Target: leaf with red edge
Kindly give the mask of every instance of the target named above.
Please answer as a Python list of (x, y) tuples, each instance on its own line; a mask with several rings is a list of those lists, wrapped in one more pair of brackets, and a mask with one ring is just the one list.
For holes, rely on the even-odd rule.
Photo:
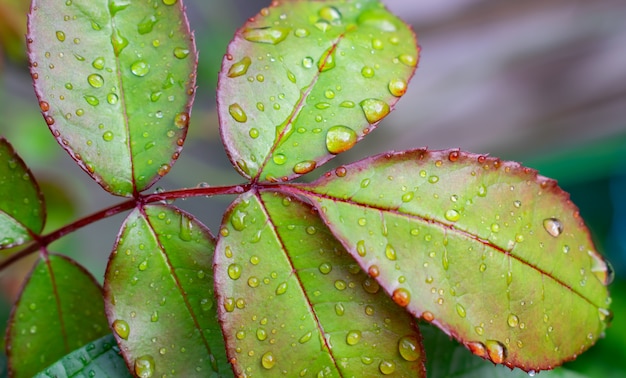
[(224, 343), (217, 319), (213, 293), (212, 256), (215, 244), (207, 228), (190, 215), (172, 207), (157, 205), (148, 205), (136, 209), (129, 214), (122, 228), (108, 265), (105, 277), (105, 304), (108, 318), (129, 369), (139, 376), (156, 376), (169, 375), (172, 370), (182, 376), (216, 376), (230, 372), (230, 367), (226, 361)]
[(610, 267), (596, 251), (577, 209), (555, 182), (515, 163), (453, 150), (443, 151), (414, 150), (381, 155), (339, 168), (311, 184), (291, 187), (290, 192), (297, 192), (313, 201), (332, 231), (364, 269), (377, 269), (379, 282), (398, 304), (406, 307), (410, 313), (434, 324), (461, 342), (474, 353), (491, 361), (527, 371), (549, 369), (575, 357), (591, 346), (601, 336), (611, 316), (607, 286), (613, 276)]
[(72, 351), (109, 333), (102, 300), (102, 289), (92, 276), (75, 262), (64, 256), (51, 254), (45, 256), (36, 264), (21, 293), (13, 309), (9, 322), (6, 348), (9, 361), (9, 371), (11, 377), (31, 377)]
[(351, 376), (362, 377), (379, 375), (425, 377), (421, 337), (411, 316), (396, 306), (382, 291), (376, 281), (363, 272), (335, 239), (310, 206), (282, 194), (270, 192), (249, 192), (236, 200), (225, 215), (215, 256), (215, 275), (219, 314), (226, 341), (228, 355), (237, 376)]
[(0, 137), (0, 185), (1, 189), (0, 194), (0, 249), (8, 248), (22, 244), (32, 239), (33, 234), (39, 234), (43, 228), (46, 216), (43, 196), (35, 179), (26, 165), (6, 139)]
[(57, 140), (86, 172), (106, 190), (116, 195), (131, 196), (147, 188), (168, 172), (180, 153), (186, 134), (195, 87), (196, 52), (194, 43), (184, 11), (183, 1), (140, 1), (118, 0), (103, 1), (79, 0), (64, 1), (50, 0), (33, 0), (29, 17), (27, 38), (31, 73), (40, 107), (46, 122)]
[(405, 91), (417, 64), (418, 54), (415, 37), (410, 28), (375, 0), (336, 1), (296, 1), (274, 2), (238, 30), (223, 60), (218, 89), (218, 109), (222, 139), (232, 163), (243, 176), (262, 181), (288, 180), (308, 172), (340, 153), (349, 149), (375, 128), (379, 121), (388, 114)]

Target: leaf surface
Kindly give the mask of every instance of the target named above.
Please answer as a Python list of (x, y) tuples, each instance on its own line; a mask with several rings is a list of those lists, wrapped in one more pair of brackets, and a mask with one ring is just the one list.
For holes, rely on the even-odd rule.
[(11, 377), (31, 377), (73, 350), (78, 348), (109, 333), (103, 306), (101, 288), (91, 275), (75, 262), (64, 256), (49, 254), (36, 264), (21, 293), (12, 311), (7, 334), (7, 352), (9, 360), (9, 369)]
[(225, 215), (215, 256), (215, 270), (220, 319), (226, 340), (228, 357), (234, 366), (236, 375), (267, 376), (345, 376), (374, 377), (383, 374), (391, 376), (425, 376), (420, 335), (412, 317), (397, 307), (382, 291), (376, 281), (367, 276), (334, 238), (310, 206), (281, 194), (269, 192), (250, 192), (238, 198)]
[(219, 78), (218, 103), (222, 139), (232, 163), (246, 177), (266, 181), (287, 180), (308, 172), (340, 153), (349, 149), (372, 130), (404, 93), (417, 64), (418, 53), (414, 34), (401, 20), (387, 11), (378, 0), (354, 1), (296, 1), (276, 2), (248, 21), (236, 34), (224, 58)]
[(41, 110), (48, 125), (58, 141), (78, 163), (86, 171), (108, 191), (118, 195), (129, 196), (145, 189), (167, 173), (179, 154), (186, 135), (190, 109), (194, 93), (196, 57), (195, 47), (183, 9), (182, 1), (144, 1), (114, 0), (105, 1), (75, 0), (66, 1), (34, 0), (32, 6), (29, 21), (28, 46), (31, 71)]
[(575, 357), (592, 345), (603, 332), (611, 316), (606, 285), (611, 281), (611, 269), (596, 251), (577, 209), (556, 183), (519, 164), (453, 150), (445, 151), (415, 150), (376, 156), (335, 170), (312, 184), (296, 187), (317, 206), (333, 232), (364, 269), (380, 270), (379, 282), (398, 304), (405, 306), (411, 313), (436, 325), (481, 357), (528, 371), (549, 369)]
[(55, 378), (70, 377), (91, 377), (114, 378), (129, 378), (133, 377), (128, 370), (123, 359), (119, 353), (119, 349), (113, 336), (109, 334), (70, 353), (46, 369), (35, 376), (35, 378), (44, 378), (51, 377)]
[(37, 183), (31, 172), (6, 139), (0, 137), (0, 186), (2, 190), (0, 194), (0, 249), (9, 248), (23, 243), (32, 239), (32, 234), (38, 234), (42, 231), (45, 220), (45, 214), (44, 199)]
[(153, 376), (170, 375), (172, 370), (183, 376), (215, 376), (228, 373), (230, 369), (226, 361), (223, 338), (217, 320), (213, 294), (212, 255), (215, 245), (213, 238), (207, 229), (190, 215), (174, 208), (160, 205), (150, 205), (135, 210), (128, 216), (123, 226), (106, 270), (105, 287), (105, 302), (108, 319), (130, 370), (141, 376)]

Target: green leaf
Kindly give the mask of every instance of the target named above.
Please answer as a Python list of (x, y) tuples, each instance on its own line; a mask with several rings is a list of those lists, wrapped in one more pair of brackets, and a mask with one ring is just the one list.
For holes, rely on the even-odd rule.
[(265, 376), (349, 376), (366, 377), (384, 375), (425, 377), (421, 339), (413, 318), (396, 306), (382, 291), (376, 281), (363, 272), (332, 235), (311, 207), (284, 195), (268, 192), (250, 192), (238, 198), (225, 215), (215, 256), (215, 274), (219, 316), (225, 335), (229, 360), (233, 363), (236, 375)]
[(515, 163), (453, 150), (445, 151), (414, 150), (377, 156), (335, 170), (312, 184), (293, 188), (315, 203), (333, 232), (364, 269), (376, 268), (380, 271), (379, 282), (398, 304), (405, 306), (413, 314), (433, 323), (457, 339), (479, 356), (527, 371), (549, 369), (575, 357), (591, 346), (603, 332), (610, 317), (607, 286), (612, 276), (609, 266), (596, 251), (577, 209), (555, 182)]
[(8, 248), (22, 244), (27, 241), (32, 240), (33, 234), (39, 234), (43, 229), (45, 218), (44, 198), (31, 172), (6, 139), (0, 137), (0, 186), (2, 190), (0, 194), (0, 249)]
[(80, 376), (85, 377), (124, 378), (128, 378), (132, 377), (128, 370), (122, 357), (120, 356), (118, 347), (113, 336), (109, 334), (70, 353), (40, 373), (35, 376), (35, 378), (45, 378), (50, 377), (59, 378)]
[(105, 279), (105, 301), (107, 316), (128, 366), (139, 376), (160, 376), (174, 371), (182, 376), (215, 376), (231, 372), (225, 357), (224, 341), (218, 324), (213, 296), (212, 256), (215, 245), (213, 238), (206, 228), (191, 216), (177, 209), (160, 205), (150, 205), (134, 210), (126, 219), (107, 268)]
[(246, 177), (264, 181), (287, 180), (308, 172), (340, 153), (353, 147), (355, 143), (373, 130), (404, 93), (419, 59), (414, 34), (402, 21), (387, 11), (378, 0), (355, 1), (297, 1), (275, 2), (245, 24), (237, 33), (228, 48), (219, 78), (218, 103), (222, 138), (233, 165)]
[(167, 172), (178, 157), (186, 135), (190, 109), (195, 87), (196, 51), (181, 1), (147, 1), (111, 0), (107, 1), (73, 0), (68, 1), (34, 0), (29, 18), (28, 48), (32, 75), (41, 110), (48, 125), (60, 144), (75, 160), (86, 171), (108, 191), (116, 195), (130, 196), (147, 188)]
[(12, 377), (31, 377), (73, 350), (109, 333), (103, 308), (101, 288), (91, 275), (75, 262), (64, 256), (49, 254), (40, 259), (32, 271), (12, 312), (7, 333), (7, 352), (9, 360), (9, 369)]

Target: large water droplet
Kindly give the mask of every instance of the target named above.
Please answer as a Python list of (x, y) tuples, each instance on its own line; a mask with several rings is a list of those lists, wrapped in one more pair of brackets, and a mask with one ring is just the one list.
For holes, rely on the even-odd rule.
[(268, 369), (268, 370), (274, 367), (275, 363), (276, 363), (276, 359), (271, 351), (268, 351), (262, 355), (261, 362), (263, 368)]
[(121, 35), (121, 34), (118, 29), (114, 29), (112, 34), (111, 37), (111, 42), (114, 48), (114, 52), (116, 56), (119, 56), (120, 54), (128, 44), (128, 39)]
[(494, 340), (486, 340), (485, 345), (489, 359), (496, 364), (501, 364), (505, 361), (506, 357), (506, 349), (504, 345), (498, 341)]
[(338, 125), (332, 127), (327, 131), (326, 138), (326, 146), (329, 152), (333, 154), (338, 154), (346, 151), (350, 149), (355, 145), (357, 141), (357, 137), (356, 132), (347, 126)]
[(346, 336), (346, 342), (347, 344), (352, 346), (358, 344), (361, 339), (361, 331), (355, 330), (350, 330)]
[(193, 223), (191, 218), (185, 215), (182, 215), (180, 219), (180, 223), (179, 238), (184, 241), (191, 241), (193, 232)]
[(140, 378), (149, 378), (153, 376), (155, 368), (155, 363), (154, 358), (150, 355), (145, 355), (140, 357), (135, 360), (134, 368), (136, 376)]
[(102, 136), (103, 140), (108, 142), (113, 140), (114, 138), (114, 134), (110, 131), (105, 131)]
[(402, 358), (408, 361), (417, 361), (420, 356), (420, 343), (417, 337), (412, 335), (408, 335), (400, 338), (398, 344), (398, 350)]
[(143, 60), (138, 60), (131, 64), (131, 68), (130, 66), (131, 71), (135, 76), (142, 77), (148, 74), (150, 70), (150, 65), (146, 62)]
[(129, 325), (126, 321), (119, 319), (118, 319), (113, 322), (112, 327), (114, 332), (121, 338), (125, 340), (127, 340), (130, 333), (130, 329)]
[(558, 237), (563, 231), (563, 225), (558, 218), (546, 218), (543, 222), (543, 226), (546, 231), (553, 237)]
[(244, 57), (239, 61), (233, 64), (230, 68), (228, 72), (227, 76), (232, 78), (241, 76), (247, 73), (248, 70), (251, 64), (251, 60), (248, 56)]
[(99, 88), (103, 86), (104, 84), (104, 80), (102, 76), (98, 74), (92, 74), (87, 77), (88, 82), (91, 86), (95, 88)]
[(99, 70), (101, 70), (103, 69), (105, 65), (105, 61), (104, 57), (98, 57), (93, 60), (92, 65), (95, 68)]
[(385, 250), (385, 256), (390, 260), (396, 260), (397, 258), (396, 252), (392, 245), (388, 244), (387, 243)]
[(182, 59), (186, 58), (189, 54), (190, 52), (188, 48), (182, 47), (175, 47), (173, 51), (173, 55), (178, 59)]
[(445, 216), (445, 217), (448, 221), (455, 222), (459, 220), (460, 218), (460, 213), (457, 211), (453, 209), (446, 211)]
[(379, 371), (384, 375), (389, 375), (394, 373), (395, 371), (396, 366), (395, 362), (386, 360), (382, 360), (379, 365)]
[(389, 82), (388, 87), (389, 90), (392, 95), (396, 97), (400, 97), (406, 93), (407, 87), (407, 83), (405, 80), (401, 79), (394, 79)]
[(374, 27), (382, 31), (389, 32), (393, 32), (397, 30), (395, 23), (392, 17), (389, 13), (382, 9), (371, 9), (365, 11), (361, 13), (357, 19), (357, 23), (362, 26)]
[(392, 298), (395, 303), (402, 307), (406, 307), (410, 303), (411, 297), (410, 293), (407, 289), (401, 288), (395, 289), (392, 295)]
[(189, 121), (189, 114), (186, 112), (179, 112), (174, 118), (174, 125), (179, 129), (183, 129), (187, 127), (188, 127)]
[(234, 103), (229, 106), (229, 112), (232, 118), (236, 121), (241, 123), (245, 123), (247, 120), (247, 115), (238, 103)]
[(137, 26), (137, 29), (138, 33), (143, 35), (146, 34), (150, 33), (153, 29), (153, 28), (157, 21), (157, 19), (155, 15), (148, 15), (143, 18)]
[(272, 44), (275, 45), (281, 42), (288, 36), (291, 29), (283, 27), (263, 27), (265, 28), (246, 29), (243, 33), (243, 37), (247, 40), (252, 42)]
[(417, 60), (415, 56), (408, 54), (400, 54), (402, 55), (398, 56), (398, 60), (407, 66), (411, 67), (415, 67), (417, 64)]
[(613, 282), (615, 275), (614, 269), (612, 267), (609, 261), (605, 259), (595, 251), (589, 250), (588, 253), (592, 260), (591, 272), (606, 286), (611, 284)]
[(336, 64), (335, 59), (335, 46), (332, 46), (323, 53), (318, 62), (318, 68), (320, 72), (324, 72), (329, 70), (335, 67)]
[(280, 153), (276, 153), (278, 154), (274, 154), (272, 158), (273, 162), (278, 165), (282, 165), (286, 163), (287, 159), (287, 158), (284, 154)]
[(339, 23), (342, 17), (342, 16), (338, 9), (334, 7), (330, 6), (326, 6), (326, 7), (321, 8), (318, 14), (323, 19), (334, 24)]
[(231, 279), (236, 280), (240, 278), (242, 271), (242, 267), (238, 264), (234, 263), (229, 265), (227, 270), (228, 274), (228, 275)]
[(367, 99), (360, 102), (360, 105), (368, 122), (372, 124), (376, 123), (389, 114), (390, 110), (389, 105), (385, 102), (377, 99)]
[(316, 166), (316, 162), (314, 161), (303, 161), (296, 164), (293, 169), (294, 173), (301, 174), (305, 174), (310, 172), (314, 170)]
[(285, 294), (288, 288), (288, 286), (287, 282), (281, 282), (277, 287), (275, 291), (276, 295), (281, 295)]

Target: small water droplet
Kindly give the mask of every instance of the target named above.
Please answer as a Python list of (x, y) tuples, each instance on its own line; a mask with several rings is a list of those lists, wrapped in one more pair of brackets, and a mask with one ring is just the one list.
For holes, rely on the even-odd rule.
[(411, 297), (410, 293), (407, 289), (401, 288), (395, 289), (392, 295), (392, 298), (395, 303), (402, 307), (406, 307), (410, 303)]
[(312, 332), (308, 331), (310, 332), (308, 332), (299, 338), (299, 343), (303, 344), (307, 342), (311, 339), (312, 335)]
[(341, 20), (342, 16), (339, 10), (336, 8), (332, 6), (328, 6), (321, 8), (318, 13), (321, 18), (325, 20), (334, 24), (339, 22)]
[(390, 110), (389, 106), (386, 102), (376, 99), (367, 99), (360, 102), (360, 105), (368, 122), (372, 124), (376, 123), (389, 114)]
[(95, 106), (99, 105), (99, 101), (97, 97), (93, 96), (85, 95), (84, 98), (87, 103), (93, 106)]
[(310, 172), (314, 170), (316, 166), (316, 162), (314, 161), (303, 161), (296, 164), (293, 169), (294, 173), (299, 174), (305, 174)]
[(364, 257), (366, 254), (366, 249), (364, 240), (359, 240), (357, 243), (356, 248), (359, 255), (359, 256)]
[(134, 369), (136, 375), (140, 378), (149, 378), (153, 376), (155, 368), (155, 361), (151, 355), (143, 355), (135, 360)]
[(233, 64), (230, 68), (228, 72), (227, 76), (232, 78), (241, 76), (247, 73), (248, 69), (251, 64), (251, 60), (248, 56), (244, 57), (239, 61)]
[(56, 37), (59, 41), (64, 42), (66, 38), (65, 33), (62, 31), (56, 31)]
[(481, 184), (478, 189), (478, 193), (477, 191), (478, 196), (483, 197), (485, 197), (487, 194), (487, 189), (485, 185)]
[(103, 86), (104, 84), (104, 80), (102, 76), (98, 74), (90, 74), (87, 79), (89, 84), (93, 87), (95, 88), (99, 88)]
[(102, 136), (103, 140), (108, 142), (113, 140), (114, 138), (114, 134), (110, 131), (105, 131)]
[(189, 54), (190, 52), (188, 48), (179, 47), (175, 47), (173, 51), (174, 56), (178, 59), (182, 59), (186, 58)]
[(389, 90), (392, 95), (396, 97), (400, 97), (404, 95), (406, 93), (407, 87), (407, 83), (405, 80), (401, 79), (394, 79), (389, 82), (388, 87)]
[(302, 61), (302, 66), (305, 68), (312, 68), (314, 63), (314, 59), (311, 57), (304, 57)]
[(125, 49), (126, 46), (128, 46), (128, 39), (121, 35), (120, 31), (118, 29), (114, 29), (112, 34), (111, 37), (111, 41), (114, 48), (114, 52), (116, 56), (119, 56), (121, 52)]
[(332, 127), (327, 131), (326, 138), (326, 146), (329, 152), (333, 154), (338, 154), (346, 151), (350, 149), (355, 145), (357, 141), (357, 137), (356, 132), (347, 126), (338, 125)]
[(385, 256), (390, 260), (396, 260), (397, 258), (396, 252), (392, 245), (388, 244), (387, 243), (385, 250)]
[(286, 163), (287, 159), (287, 158), (284, 154), (280, 153), (277, 153), (273, 155), (272, 159), (274, 163), (278, 165), (282, 165)]
[(337, 303), (335, 306), (335, 312), (337, 316), (343, 316), (345, 312), (345, 309), (343, 304), (341, 303)]
[(227, 270), (228, 274), (228, 275), (231, 279), (236, 280), (240, 278), (242, 271), (242, 267), (238, 264), (234, 263), (229, 265)]
[(519, 324), (519, 317), (514, 314), (509, 314), (508, 318), (507, 319), (507, 323), (510, 327), (514, 328), (518, 326)]
[(411, 67), (415, 67), (417, 64), (417, 59), (413, 55), (405, 54), (400, 54), (402, 55), (398, 56), (398, 60), (407, 66)]
[(247, 120), (247, 116), (243, 109), (242, 108), (238, 103), (234, 103), (229, 106), (229, 112), (232, 118), (236, 121), (241, 123), (245, 123)]
[(166, 5), (170, 6), (176, 4), (177, 2), (177, 0), (162, 0), (162, 2)]
[(277, 287), (275, 291), (276, 295), (281, 295), (285, 294), (288, 288), (288, 286), (287, 282), (281, 282)]
[(418, 360), (420, 356), (420, 342), (416, 336), (411, 335), (407, 335), (400, 338), (398, 342), (398, 350), (401, 356), (404, 360), (412, 362)]
[(347, 333), (346, 340), (347, 344), (352, 346), (358, 344), (361, 339), (361, 331), (356, 330), (352, 330)]
[(336, 64), (335, 59), (335, 50), (336, 52), (335, 46), (332, 46), (323, 53), (318, 62), (318, 66), (319, 72), (325, 72), (329, 70), (334, 68)]
[(543, 226), (546, 231), (553, 237), (558, 237), (563, 231), (563, 225), (558, 218), (546, 218), (543, 222)]
[(365, 291), (371, 294), (375, 294), (380, 290), (380, 286), (378, 282), (374, 279), (370, 277), (368, 277), (362, 282), (362, 286)]
[(189, 123), (189, 114), (186, 112), (179, 112), (174, 118), (174, 125), (179, 129), (183, 129), (188, 127)]
[(298, 28), (294, 31), (294, 35), (299, 38), (302, 38), (307, 37), (310, 33), (307, 29), (303, 28)]
[(395, 371), (396, 366), (395, 362), (386, 360), (382, 360), (379, 365), (379, 371), (384, 375), (389, 375), (394, 373)]
[(505, 361), (506, 357), (506, 349), (504, 345), (498, 341), (494, 340), (487, 340), (485, 343), (486, 351), (487, 349), (488, 356), (491, 361), (496, 364), (501, 364)]
[(357, 19), (357, 23), (362, 26), (373, 27), (385, 32), (393, 32), (397, 30), (396, 24), (392, 17), (389, 13), (382, 9), (370, 9), (363, 12), (359, 15)]
[(459, 220), (460, 218), (460, 213), (457, 211), (453, 209), (451, 209), (447, 211), (446, 210), (445, 217), (448, 221), (455, 222)]
[(276, 359), (271, 351), (268, 351), (262, 355), (261, 362), (263, 368), (268, 369), (268, 370), (274, 367), (275, 363), (276, 363)]
[(465, 318), (466, 316), (466, 311), (464, 307), (459, 303), (457, 303), (456, 308), (457, 313), (461, 318)]
[(107, 102), (112, 105), (114, 105), (118, 102), (119, 98), (115, 93), (109, 93), (107, 96)]
[(361, 70), (361, 75), (366, 78), (372, 78), (375, 74), (375, 72), (373, 68), (369, 66), (364, 66)]
[(101, 70), (103, 69), (105, 65), (105, 61), (104, 57), (98, 57), (93, 60), (92, 65), (95, 68), (99, 70)]
[(144, 35), (150, 33), (153, 29), (154, 25), (157, 23), (157, 19), (155, 15), (147, 15), (141, 20), (137, 26), (137, 30), (139, 34)]
[(143, 60), (139, 60), (132, 63), (130, 68), (132, 73), (136, 76), (141, 77), (146, 76), (150, 71), (150, 65), (146, 62)]
[(243, 33), (244, 40), (245, 39), (252, 42), (272, 44), (275, 45), (283, 41), (288, 35), (291, 29), (284, 27), (265, 27), (261, 28), (245, 29)]
[(113, 322), (112, 327), (115, 333), (121, 338), (125, 340), (127, 340), (130, 333), (130, 328), (127, 322), (123, 320), (119, 319), (118, 319)]
[(610, 285), (614, 281), (615, 273), (613, 268), (609, 261), (605, 259), (595, 251), (589, 250), (588, 253), (592, 260), (591, 272), (595, 275), (602, 284), (606, 286)]

